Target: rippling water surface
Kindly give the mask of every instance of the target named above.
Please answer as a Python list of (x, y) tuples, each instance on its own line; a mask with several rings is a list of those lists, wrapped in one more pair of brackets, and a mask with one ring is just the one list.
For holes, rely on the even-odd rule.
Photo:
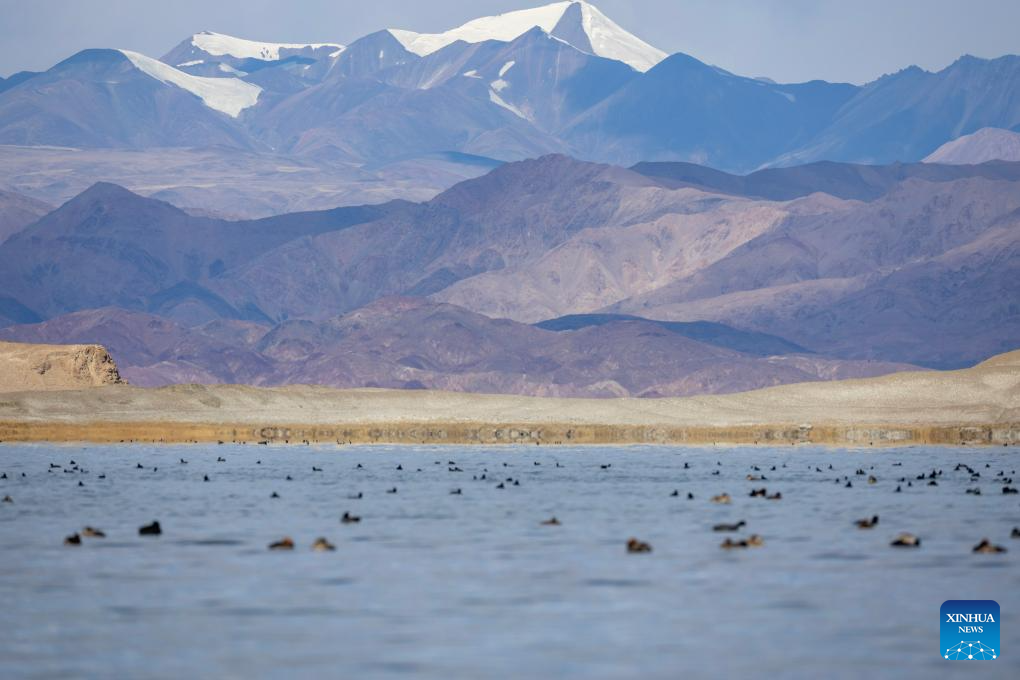
[[(870, 451), (798, 448), (520, 448), (177, 446), (0, 446), (0, 493), (14, 500), (0, 506), (0, 677), (180, 677), (637, 677), (662, 678), (774, 674), (786, 677), (925, 677), (963, 670), (939, 657), (939, 606), (946, 599), (995, 599), (1002, 610), (1002, 657), (979, 668), (985, 677), (1020, 677), (1020, 542), (1009, 535), (1020, 522), (1020, 496), (1004, 496), (998, 472), (1020, 468), (1014, 449), (901, 449)], [(742, 520), (766, 541), (761, 548), (724, 552), (713, 524)], [(65, 548), (63, 538), (89, 524), (108, 535)], [(893, 549), (888, 543), (901, 530), (922, 536), (921, 549)], [(1010, 549), (1005, 555), (975, 555), (970, 550), (984, 536)], [(631, 535), (652, 544), (652, 554), (628, 555), (623, 546)], [(286, 535), (298, 544), (293, 553), (269, 552), (265, 546)], [(158, 518), (164, 528), (161, 537), (138, 536), (137, 527)], [(336, 544), (335, 553), (313, 553), (309, 545), (321, 535)], [(852, 520), (877, 514), (881, 524), (871, 531), (857, 530)], [(779, 502), (748, 497), (751, 488), (782, 492)], [(914, 478), (934, 468), (944, 471), (935, 487)], [(960, 461), (981, 473), (980, 482), (954, 467)], [(708, 500), (723, 491), (734, 497), (727, 507)], [(340, 524), (344, 510), (363, 517), (359, 524)], [(554, 514), (563, 522), (558, 528), (539, 524)], [(73, 461), (86, 472), (65, 472)]]

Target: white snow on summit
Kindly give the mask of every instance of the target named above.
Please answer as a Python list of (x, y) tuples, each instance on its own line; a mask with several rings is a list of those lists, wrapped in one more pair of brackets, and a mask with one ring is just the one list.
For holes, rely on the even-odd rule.
[(256, 103), (261, 92), (261, 88), (236, 78), (226, 77), (222, 78), (201, 77), (188, 74), (178, 70), (162, 62), (139, 53), (126, 50), (120, 50), (137, 68), (156, 80), (179, 87), (201, 98), (205, 105), (235, 118), (239, 116), (240, 112)]
[(613, 22), (594, 6), (579, 0), (570, 0), (530, 9), (520, 10), (473, 20), (444, 33), (422, 34), (393, 28), (389, 31), (408, 51), (423, 56), (430, 54), (459, 40), (471, 43), (493, 40), (509, 42), (537, 26), (548, 33), (553, 31), (568, 9), (575, 4), (580, 6), (583, 31), (587, 36), (594, 54), (626, 63), (639, 71), (646, 71), (665, 58), (667, 54), (642, 41)]
[(202, 32), (192, 36), (190, 44), (212, 56), (231, 56), (237, 58), (253, 58), (265, 61), (275, 61), (280, 59), (280, 49), (304, 49), (308, 48), (317, 49), (326, 47), (335, 48), (330, 57), (337, 55), (344, 50), (344, 46), (332, 43), (308, 44), (269, 43), (247, 40), (213, 32)]
[(1005, 129), (993, 128), (982, 128), (970, 134), (962, 136), (944, 144), (922, 161), (926, 163), (955, 164), (979, 164), (996, 160), (1013, 162), (1020, 161), (1020, 133)]

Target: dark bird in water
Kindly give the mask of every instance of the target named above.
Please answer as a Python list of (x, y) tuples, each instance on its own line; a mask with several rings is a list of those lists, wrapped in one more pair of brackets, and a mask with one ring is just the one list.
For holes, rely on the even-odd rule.
[(363, 493), (361, 492), (357, 492), (359, 493), (348, 495), (349, 500), (350, 499), (362, 499), (363, 497)]
[(494, 488), (501, 489), (505, 489), (505, 486), (503, 482), (501, 482)]
[(387, 490), (387, 493), (392, 494), (396, 494), (397, 492), (397, 488), (395, 487), (392, 488)]
[(1007, 495), (1016, 494), (1018, 493), (1018, 489), (1009, 487), (1008, 486), (1004, 486), (1002, 492), (1003, 494)]
[(767, 500), (781, 500), (783, 495), (779, 492), (774, 493), (774, 494), (767, 496)]
[(921, 539), (913, 534), (907, 533), (901, 533), (896, 539), (891, 542), (891, 546), (898, 547), (920, 547), (921, 543)]
[(204, 475), (203, 480), (205, 482), (209, 482), (210, 480), (208, 476), (209, 475)]
[(13, 498), (9, 495), (5, 495), (2, 501), (2, 502), (7, 503), (13, 503)]
[[(136, 465), (136, 469), (144, 469), (142, 465), (139, 463), (137, 464)], [(51, 467), (53, 467), (52, 465)], [(59, 467), (58, 465), (57, 467)]]
[(459, 487), (455, 489), (451, 490), (450, 494), (453, 495), (462, 495), (462, 491)]
[(403, 469), (402, 465), (398, 464), (398, 465), (396, 468), (397, 471), (402, 471)]
[(335, 546), (329, 542), (326, 538), (322, 537), (318, 537), (315, 541), (312, 546), (313, 551), (321, 552), (328, 551), (335, 551)]
[(845, 488), (852, 488), (852, 483), (848, 480), (845, 485)]
[(187, 464), (187, 461), (185, 459), (181, 458), (180, 459), (180, 464)]
[(151, 524), (143, 526), (139, 528), (139, 535), (161, 535), (162, 532), (160, 524), (158, 521), (153, 521)]
[(713, 531), (718, 532), (735, 532), (739, 530), (747, 524), (742, 520), (734, 524), (717, 524), (713, 526)]
[(554, 516), (550, 518), (541, 522), (541, 525), (548, 526), (558, 526), (562, 523)]
[(1011, 538), (1018, 539), (1020, 539), (1020, 527), (1014, 527), (1012, 530), (1011, 534)]
[(611, 464), (604, 464), (600, 465), (600, 467), (602, 470), (606, 470), (610, 468), (611, 468)]
[(898, 493), (902, 492), (901, 486), (898, 485), (895, 490), (896, 493)]
[(64, 540), (64, 545), (81, 545), (81, 538), (78, 533), (67, 536)]
[(341, 523), (347, 524), (352, 523), (357, 523), (361, 521), (361, 517), (352, 515), (348, 512), (345, 511), (341, 518)]
[(680, 495), (680, 494), (678, 490), (674, 490), (670, 495), (672, 497), (679, 497)]
[(285, 537), (280, 540), (273, 543), (269, 544), (268, 549), (271, 550), (294, 550), (294, 544), (293, 540), (289, 537)]
[(626, 548), (628, 553), (648, 553), (652, 552), (652, 548), (650, 544), (640, 541), (635, 538), (631, 538), (627, 541)]
[(225, 458), (221, 457), (218, 457), (217, 460), (217, 462), (226, 462)]
[(292, 481), (292, 477), (289, 475), (288, 474), (285, 478), (286, 481)]
[(78, 486), (80, 487), (84, 487), (84, 483), (83, 482), (79, 480), (78, 482)]
[(980, 543), (973, 548), (972, 552), (983, 554), (1003, 553), (1007, 552), (1007, 549), (1001, 546), (992, 544), (986, 537), (980, 541)]
[(763, 487), (764, 488), (758, 489), (752, 489), (749, 495), (751, 497), (767, 497), (767, 489)]
[(274, 491), (273, 493), (272, 491), (270, 498), (278, 498), (280, 497), (278, 493)]
[(744, 549), (752, 547), (760, 547), (764, 545), (764, 541), (759, 535), (755, 534), (746, 539), (735, 541), (729, 538), (725, 539), (720, 546), (723, 549)]
[(319, 467), (312, 466), (312, 471), (315, 472), (321, 472), (323, 471), (322, 468), (317, 468)]
[(688, 492), (687, 497), (688, 500), (693, 500), (694, 498), (694, 497), (693, 493)]
[(879, 524), (879, 516), (875, 515), (869, 519), (860, 519), (855, 521), (855, 525), (860, 529), (871, 529)]
[(90, 526), (86, 526), (82, 531), (81, 534), (86, 537), (95, 538), (105, 538), (106, 534), (102, 531), (94, 528)]

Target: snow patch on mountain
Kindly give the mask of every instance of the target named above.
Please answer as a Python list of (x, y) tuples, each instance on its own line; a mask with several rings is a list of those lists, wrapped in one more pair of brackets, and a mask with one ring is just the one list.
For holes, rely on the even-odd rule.
[(330, 56), (337, 56), (345, 47), (335, 43), (304, 44), (272, 43), (253, 41), (212, 32), (202, 32), (192, 36), (191, 42), (193, 46), (213, 56), (229, 56), (242, 59), (247, 58), (253, 58), (265, 61), (275, 61), (280, 59), (280, 49), (317, 49), (329, 47), (337, 49)]
[(519, 117), (525, 120), (532, 121), (531, 117), (513, 105), (509, 103), (500, 97), (495, 90), (491, 89), (489, 91), (489, 97), (491, 102), (509, 111)]
[[(498, 15), (476, 19), (443, 33), (425, 34), (399, 29), (388, 30), (408, 51), (421, 56), (429, 55), (459, 40), (470, 43), (492, 40), (510, 42), (537, 26), (549, 34), (554, 30), (572, 6), (579, 5), (583, 32), (587, 35), (594, 55), (625, 62), (640, 72), (646, 71), (665, 58), (667, 54), (642, 41), (613, 22), (594, 6), (578, 0), (569, 0), (535, 8), (514, 11)], [(588, 52), (587, 46), (581, 47), (573, 46)]]
[(231, 77), (217, 78), (194, 76), (178, 70), (162, 62), (139, 53), (126, 50), (119, 51), (130, 60), (135, 67), (156, 80), (179, 87), (201, 98), (206, 106), (235, 118), (239, 116), (240, 112), (256, 103), (262, 90), (256, 85)]

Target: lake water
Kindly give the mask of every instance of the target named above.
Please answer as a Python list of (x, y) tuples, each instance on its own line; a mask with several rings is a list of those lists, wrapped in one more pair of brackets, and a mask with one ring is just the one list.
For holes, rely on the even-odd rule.
[[(780, 676), (810, 678), (960, 676), (960, 664), (939, 657), (939, 607), (947, 599), (994, 599), (1002, 606), (1001, 657), (978, 668), (982, 677), (1020, 677), (1020, 542), (1009, 535), (1020, 522), (1020, 496), (1002, 494), (998, 472), (1020, 468), (1015, 448), (841, 450), (812, 448), (536, 447), (531, 448), (0, 445), (0, 493), (14, 500), (0, 505), (0, 677), (386, 677), (485, 678)], [(742, 520), (766, 542), (761, 548), (724, 552), (713, 524)], [(65, 548), (63, 538), (89, 524), (108, 535)], [(984, 536), (1009, 549), (1004, 555), (972, 555), (971, 548)], [(923, 537), (920, 549), (895, 549), (888, 544), (902, 530)], [(632, 535), (653, 545), (652, 554), (626, 554), (625, 543)], [(161, 537), (139, 537), (136, 528), (157, 518), (164, 529)], [(312, 553), (309, 545), (321, 535), (336, 544), (335, 553)], [(294, 552), (269, 552), (267, 543), (293, 536)], [(878, 514), (881, 524), (872, 530), (855, 529), (853, 520)], [(748, 497), (751, 488), (782, 492), (779, 502)], [(934, 468), (944, 470), (935, 487), (914, 478)], [(345, 510), (364, 518), (357, 525), (338, 522)], [(712, 504), (708, 498), (727, 491), (731, 505)], [(976, 483), (956, 463), (964, 462), (982, 475)], [(87, 472), (64, 473), (72, 460)], [(539, 524), (555, 514), (562, 526)], [(858, 468), (878, 478), (870, 486)]]

